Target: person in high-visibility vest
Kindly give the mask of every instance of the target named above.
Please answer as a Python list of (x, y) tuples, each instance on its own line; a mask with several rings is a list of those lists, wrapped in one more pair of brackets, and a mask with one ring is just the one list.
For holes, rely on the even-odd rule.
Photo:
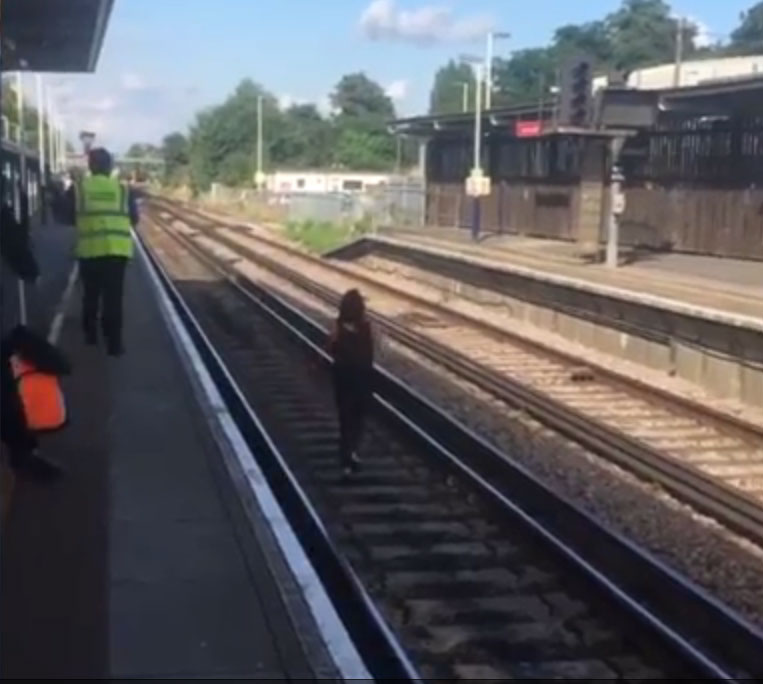
[(83, 287), (83, 328), (87, 345), (98, 344), (98, 321), (99, 315), (108, 353), (115, 357), (124, 353), (122, 334), (122, 315), (123, 287), (126, 267), (133, 253), (132, 229), (139, 219), (134, 198), (128, 188), (112, 175), (113, 164), (111, 156), (105, 149), (97, 148), (89, 152), (89, 174), (73, 185), (74, 221), (77, 231), (77, 257), (80, 263), (80, 276)]

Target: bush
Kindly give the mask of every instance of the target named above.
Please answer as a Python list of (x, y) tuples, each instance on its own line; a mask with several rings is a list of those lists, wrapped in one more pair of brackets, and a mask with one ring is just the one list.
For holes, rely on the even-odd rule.
[(370, 216), (351, 222), (338, 223), (327, 221), (317, 221), (309, 219), (302, 221), (291, 221), (287, 222), (284, 233), (287, 238), (302, 245), (310, 251), (320, 253), (331, 250), (369, 232), (372, 227)]

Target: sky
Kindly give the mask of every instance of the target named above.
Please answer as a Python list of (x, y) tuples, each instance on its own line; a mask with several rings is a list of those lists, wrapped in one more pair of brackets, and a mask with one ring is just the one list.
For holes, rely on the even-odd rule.
[[(496, 42), (497, 55), (547, 43), (558, 26), (598, 19), (617, 8), (621, 0), (532, 0), (293, 0), (116, 0), (96, 74), (46, 79), (68, 131), (95, 130), (100, 143), (120, 153), (132, 142), (159, 142), (168, 132), (185, 131), (200, 109), (222, 102), (243, 78), (253, 78), (285, 103), (311, 101), (327, 111), (329, 94), (343, 74), (362, 71), (385, 87), (401, 116), (425, 112), (434, 73), (444, 62), (461, 54), (483, 54), (486, 30), (508, 31), (512, 37)], [(756, 0), (673, 0), (673, 11), (696, 22), (707, 39), (723, 39), (738, 25), (740, 13)]]

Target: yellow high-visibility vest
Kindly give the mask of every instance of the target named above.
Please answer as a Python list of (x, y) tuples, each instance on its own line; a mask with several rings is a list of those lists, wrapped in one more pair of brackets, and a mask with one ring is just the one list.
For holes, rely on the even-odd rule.
[(130, 258), (133, 252), (127, 188), (116, 179), (102, 175), (91, 175), (82, 179), (75, 189), (77, 200), (76, 216), (77, 238), (77, 246), (76, 250), (78, 258), (92, 258), (106, 256), (120, 256)]

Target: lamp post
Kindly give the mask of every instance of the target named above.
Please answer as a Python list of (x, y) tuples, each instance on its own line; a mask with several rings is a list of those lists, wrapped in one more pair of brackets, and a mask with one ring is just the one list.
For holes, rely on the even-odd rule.
[(485, 178), (481, 165), (482, 119), (482, 89), (479, 84), (482, 82), (484, 65), (482, 59), (469, 55), (462, 55), (460, 59), (465, 63), (473, 64), (475, 71), (475, 108), (473, 158), (473, 167), (466, 183), (467, 194), (473, 197), (472, 212), (472, 236), (475, 241), (479, 238), (481, 213), (480, 197), (489, 193), (489, 178)]
[(469, 89), (469, 81), (464, 81), (460, 83), (462, 90), (462, 111), (467, 113), (468, 109)]
[(487, 40), (485, 66), (485, 109), (488, 110), (492, 108), (492, 86), (493, 70), (494, 48), (494, 41), (497, 39), (506, 39), (510, 38), (510, 33), (506, 32), (491, 31), (487, 35)]
[(257, 140), (256, 163), (257, 167), (255, 177), (255, 185), (258, 190), (262, 190), (264, 183), (263, 160), (263, 96), (258, 94), (257, 103)]

